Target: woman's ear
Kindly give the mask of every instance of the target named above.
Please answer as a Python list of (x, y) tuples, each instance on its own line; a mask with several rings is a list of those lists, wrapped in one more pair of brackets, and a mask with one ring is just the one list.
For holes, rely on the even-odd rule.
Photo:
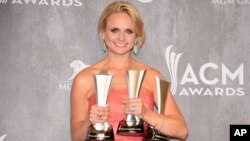
[(104, 33), (100, 33), (99, 36), (100, 39), (102, 43), (105, 41), (105, 37)]
[(105, 41), (105, 31), (103, 31), (102, 35), (102, 39), (104, 43)]

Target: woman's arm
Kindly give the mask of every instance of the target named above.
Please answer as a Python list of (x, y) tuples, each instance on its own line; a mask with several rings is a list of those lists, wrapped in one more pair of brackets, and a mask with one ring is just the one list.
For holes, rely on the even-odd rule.
[(168, 135), (168, 136), (176, 138), (182, 140), (186, 140), (186, 139), (188, 135), (188, 128), (183, 116), (182, 115), (172, 95), (170, 91), (168, 91), (167, 102), (166, 102), (164, 114), (159, 114), (149, 110), (147, 108), (143, 117), (143, 120), (147, 122), (151, 125), (155, 127), (155, 129), (156, 129), (164, 134)]
[(88, 78), (85, 78), (85, 76), (81, 74), (80, 74), (76, 76), (73, 82), (71, 92), (71, 135), (72, 141), (83, 141), (85, 138), (87, 131), (88, 127), (90, 124), (89, 118), (88, 105), (89, 103), (87, 95), (88, 95), (88, 91), (90, 86), (89, 82), (87, 84), (87, 81), (89, 81)]
[[(172, 94), (171, 93), (170, 88), (167, 92), (167, 97), (165, 106), (164, 110), (164, 114), (159, 114), (151, 110), (145, 108), (143, 103), (141, 101), (141, 103), (139, 107), (140, 112), (137, 113), (139, 117), (140, 117), (151, 125), (157, 130), (171, 137), (176, 138), (182, 140), (186, 140), (188, 135), (188, 128), (184, 118), (176, 103)], [(154, 100), (157, 106), (157, 97), (156, 82), (155, 80), (156, 76), (161, 76), (163, 77), (159, 71), (153, 68), (147, 68), (147, 72), (145, 77), (144, 80), (144, 85), (153, 91), (154, 91)], [(140, 99), (139, 102), (140, 104)]]

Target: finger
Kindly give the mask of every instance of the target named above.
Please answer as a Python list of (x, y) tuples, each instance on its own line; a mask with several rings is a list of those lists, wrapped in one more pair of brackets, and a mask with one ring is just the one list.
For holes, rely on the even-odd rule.
[(96, 115), (91, 114), (89, 117), (90, 122), (93, 124), (97, 123), (96, 116)]
[(111, 106), (110, 108), (110, 106), (106, 106), (104, 110), (104, 111), (109, 113), (110, 111)]
[(133, 103), (135, 104), (131, 104), (129, 109), (127, 110), (131, 112), (130, 113), (138, 116), (143, 117), (143, 116), (145, 112), (145, 108), (143, 104), (141, 103)]
[(127, 102), (126, 107), (127, 108), (132, 109), (130, 110), (134, 111), (134, 107), (137, 109), (141, 107), (142, 107), (143, 104), (141, 100), (134, 100)]
[(90, 120), (92, 124), (105, 122), (105, 117), (102, 115), (91, 115)]
[(130, 105), (126, 107), (124, 111), (126, 114), (135, 114), (137, 110), (137, 107), (134, 105)]
[(109, 117), (108, 115), (102, 115), (101, 119), (104, 121), (102, 122), (104, 122), (108, 121)]
[(95, 112), (98, 108), (99, 107), (95, 104), (96, 105), (92, 105), (90, 111), (91, 112)]
[(127, 103), (133, 103), (142, 102), (141, 98), (130, 98), (132, 99), (127, 99)]
[(97, 107), (97, 110), (104, 112), (109, 112), (110, 110), (110, 106), (102, 107), (98, 106), (100, 107)]
[(109, 112), (111, 107), (109, 104), (108, 104), (106, 106), (106, 110), (107, 108)]
[(100, 116), (100, 115), (104, 118), (102, 119), (106, 119), (104, 120), (108, 119), (110, 112), (109, 108), (104, 108), (106, 109), (101, 109), (97, 111), (96, 116), (97, 114), (99, 118)]

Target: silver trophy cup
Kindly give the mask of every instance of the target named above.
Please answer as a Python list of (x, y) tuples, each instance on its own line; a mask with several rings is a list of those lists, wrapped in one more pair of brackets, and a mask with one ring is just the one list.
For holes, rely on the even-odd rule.
[[(157, 100), (158, 104), (157, 105), (158, 110), (158, 114), (164, 114), (166, 102), (167, 101), (167, 97), (169, 88), (169, 82), (160, 77), (156, 76), (156, 84)], [(161, 133), (152, 127), (149, 127), (146, 131), (146, 136), (145, 134), (144, 140), (151, 141), (157, 140), (164, 141), (169, 141), (169, 137)]]
[[(95, 74), (94, 77), (96, 89), (96, 95), (97, 105), (99, 106), (106, 107), (109, 91), (112, 79), (112, 75), (108, 75), (106, 71), (101, 71), (100, 74)], [(114, 135), (112, 126), (107, 122), (103, 122), (105, 123), (98, 123), (91, 125), (90, 126), (88, 129), (87, 139), (85, 140), (114, 140)]]
[[(140, 120), (140, 118), (134, 115), (127, 115), (125, 119), (119, 122), (119, 127), (118, 125), (117, 133), (118, 135), (133, 136), (143, 136), (144, 134), (144, 125), (142, 120)], [(146, 71), (144, 70), (128, 70), (127, 73), (128, 91), (128, 98), (138, 98), (142, 82), (143, 79)]]

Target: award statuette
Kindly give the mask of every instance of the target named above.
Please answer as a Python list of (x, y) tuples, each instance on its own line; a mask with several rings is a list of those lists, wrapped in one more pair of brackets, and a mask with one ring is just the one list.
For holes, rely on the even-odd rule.
[[(103, 70), (99, 73), (101, 74), (94, 75), (94, 80), (95, 80), (97, 104), (99, 106), (106, 107), (107, 100), (109, 92), (110, 86), (112, 79), (112, 75), (108, 75), (107, 72), (108, 71)], [(103, 122), (105, 123), (97, 123), (89, 126), (87, 135), (86, 140), (90, 141), (101, 140), (109, 141), (114, 140), (114, 135), (112, 126), (107, 122)]]
[[(158, 110), (158, 114), (164, 114), (166, 101), (167, 100), (167, 96), (169, 87), (169, 82), (163, 79), (156, 76), (156, 83), (157, 99), (158, 103), (157, 106)], [(170, 139), (169, 137), (161, 133), (152, 127), (149, 127), (144, 138), (145, 141), (153, 141), (157, 140), (164, 141), (169, 141)]]
[[(144, 134), (144, 122), (134, 115), (127, 115), (125, 119), (119, 122), (117, 133), (118, 135), (133, 136), (143, 136)], [(139, 93), (143, 78), (144, 78), (145, 70), (128, 70), (127, 73), (128, 92), (128, 98), (132, 99), (133, 98), (137, 98), (139, 97)]]

